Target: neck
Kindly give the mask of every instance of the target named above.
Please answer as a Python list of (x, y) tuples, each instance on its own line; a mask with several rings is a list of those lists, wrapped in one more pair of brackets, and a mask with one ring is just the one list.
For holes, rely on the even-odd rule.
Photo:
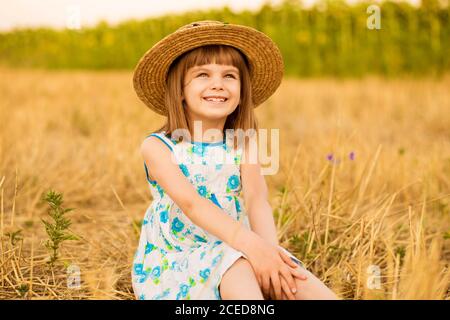
[(190, 128), (192, 128), (191, 137), (192, 140), (198, 142), (214, 143), (223, 141), (224, 137), (223, 135), (223, 131), (226, 119), (214, 120), (196, 120), (190, 121)]

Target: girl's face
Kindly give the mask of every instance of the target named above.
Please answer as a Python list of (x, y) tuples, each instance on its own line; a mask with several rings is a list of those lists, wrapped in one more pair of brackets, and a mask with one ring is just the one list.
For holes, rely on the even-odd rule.
[(184, 86), (182, 99), (184, 99), (186, 104), (186, 109), (191, 120), (223, 120), (236, 109), (240, 100), (240, 79), (239, 70), (235, 67), (230, 65), (208, 64), (207, 65), (197, 66), (188, 69), (183, 82)]

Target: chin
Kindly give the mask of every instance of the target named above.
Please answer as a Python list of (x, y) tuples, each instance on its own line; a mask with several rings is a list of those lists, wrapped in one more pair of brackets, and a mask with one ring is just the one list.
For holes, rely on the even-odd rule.
[(218, 120), (225, 118), (229, 115), (228, 113), (220, 112), (209, 112), (204, 114), (205, 118), (211, 119)]
[(233, 111), (228, 107), (224, 107), (214, 108), (207, 107), (209, 108), (204, 109), (202, 113), (205, 115), (218, 116), (226, 116)]

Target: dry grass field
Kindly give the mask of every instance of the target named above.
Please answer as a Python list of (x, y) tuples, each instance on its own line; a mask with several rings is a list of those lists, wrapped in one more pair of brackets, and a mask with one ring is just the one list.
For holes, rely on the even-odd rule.
[[(327, 79), (285, 79), (276, 94), (256, 110), (261, 128), (280, 128), (280, 168), (276, 175), (266, 176), (270, 191), (270, 199), (279, 233), (280, 243), (297, 255), (316, 274), (344, 299), (449, 299), (450, 214), (450, 75), (441, 79), (386, 79), (374, 77), (347, 80)], [(138, 243), (139, 225), (151, 200), (139, 147), (145, 136), (163, 123), (164, 118), (153, 113), (140, 102), (132, 89), (131, 72), (60, 72), (0, 69), (0, 299), (133, 299), (130, 274), (132, 258)], [(41, 218), (48, 220), (48, 204), (41, 198), (50, 188), (63, 195), (63, 207), (75, 209), (65, 215), (72, 221), (70, 229), (79, 238), (61, 243), (59, 260), (52, 269), (46, 262), (50, 254), (44, 244), (48, 237)], [(67, 285), (69, 265), (80, 267), (81, 286), (78, 290)]]

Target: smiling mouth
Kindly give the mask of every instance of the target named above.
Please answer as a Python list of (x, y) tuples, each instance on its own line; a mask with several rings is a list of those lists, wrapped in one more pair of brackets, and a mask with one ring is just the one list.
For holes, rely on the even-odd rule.
[(227, 101), (229, 99), (225, 98), (221, 99), (215, 98), (203, 98), (203, 100), (204, 100), (211, 103), (223, 103)]

